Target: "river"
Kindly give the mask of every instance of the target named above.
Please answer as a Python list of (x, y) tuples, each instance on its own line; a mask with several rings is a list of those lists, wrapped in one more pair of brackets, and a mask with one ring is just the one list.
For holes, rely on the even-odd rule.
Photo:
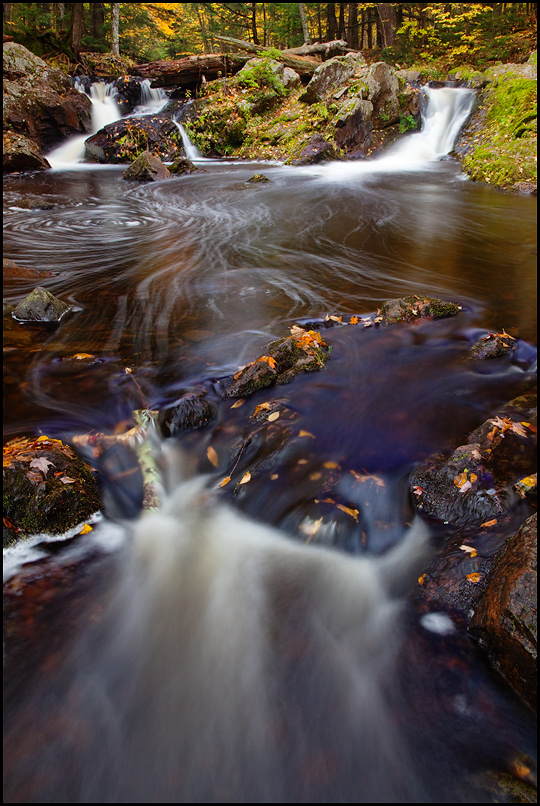
[[(220, 408), (216, 422), (157, 447), (167, 480), (161, 513), (118, 523), (101, 520), (91, 533), (65, 542), (43, 543), (15, 566), (25, 597), (51, 590), (32, 637), (6, 646), (6, 802), (491, 802), (480, 773), (508, 768), (516, 754), (532, 755), (534, 729), (530, 717), (500, 681), (491, 677), (463, 630), (445, 613), (429, 626), (404, 599), (430, 552), (440, 550), (452, 527), (430, 524), (431, 538), (416, 521), (409, 533), (408, 472), (426, 456), (461, 445), (469, 432), (525, 388), (531, 375), (536, 335), (536, 198), (508, 195), (468, 181), (447, 153), (455, 136), (456, 116), (465, 114), (463, 91), (436, 90), (423, 129), (380, 160), (303, 167), (198, 159), (199, 172), (144, 186), (121, 178), (122, 167), (63, 163), (52, 171), (8, 176), (4, 182), (4, 255), (22, 265), (57, 273), (42, 284), (75, 309), (56, 328), (21, 324), (5, 315), (5, 438), (38, 432), (61, 438), (130, 428), (134, 408), (160, 409), (203, 385)], [(219, 396), (220, 381), (264, 352), (269, 341), (286, 335), (291, 324), (347, 314), (374, 314), (385, 300), (410, 294), (431, 295), (462, 304), (457, 318), (383, 329), (338, 326), (320, 331), (332, 349), (326, 369), (257, 395), (235, 410)], [(248, 418), (258, 403), (283, 398), (295, 416), (293, 437), (286, 447), (263, 443), (237, 457), (236, 477), (253, 470), (252, 494), (220, 486), (250, 429)], [(518, 340), (517, 361), (471, 362), (467, 352), (477, 336), (504, 329)], [(357, 515), (315, 505), (324, 468), (341, 470), (340, 494)], [(6, 281), (4, 303), (16, 304), (32, 290), (32, 280)], [(479, 549), (491, 556), (508, 534), (501, 533)], [(81, 352), (97, 357), (91, 365), (65, 360)], [(32, 211), (18, 206), (27, 196), (43, 204)], [(521, 510), (506, 528), (511, 531), (527, 514)], [(362, 490), (349, 480), (363, 473)], [(247, 181), (261, 172), (269, 182)]]

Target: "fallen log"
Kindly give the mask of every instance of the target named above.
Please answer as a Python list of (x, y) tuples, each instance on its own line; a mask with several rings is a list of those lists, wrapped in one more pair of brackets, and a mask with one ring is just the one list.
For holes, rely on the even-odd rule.
[[(309, 59), (302, 56), (297, 56), (286, 51), (280, 51), (279, 61), (296, 71), (302, 77), (311, 77), (320, 63), (320, 60)], [(240, 50), (257, 55), (265, 51), (264, 47), (230, 37), (218, 35), (214, 34), (214, 38), (224, 42)]]
[(146, 79), (152, 79), (151, 87), (178, 87), (193, 88), (199, 85), (204, 79), (208, 81), (238, 72), (246, 62), (246, 58), (234, 55), (218, 54), (204, 54), (191, 56), (176, 60), (165, 60), (137, 65), (130, 71), (132, 75), (139, 76)]
[(281, 51), (284, 54), (294, 56), (310, 57), (321, 58), (323, 62), (337, 55), (344, 55), (350, 52), (359, 52), (349, 46), (345, 40), (335, 40), (327, 42), (317, 42), (310, 45), (305, 44), (296, 48), (288, 48)]

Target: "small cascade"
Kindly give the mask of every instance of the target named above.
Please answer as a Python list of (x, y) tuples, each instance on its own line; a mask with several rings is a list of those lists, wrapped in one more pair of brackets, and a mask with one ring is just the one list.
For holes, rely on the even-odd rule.
[(150, 114), (156, 114), (160, 112), (169, 100), (167, 93), (161, 88), (155, 88), (151, 87), (151, 81), (145, 78), (140, 84), (140, 104), (134, 110), (132, 115), (140, 116)]
[[(115, 98), (117, 94), (117, 89), (112, 83), (96, 82), (92, 84), (88, 93), (80, 81), (76, 79), (74, 85), (78, 91), (88, 96), (92, 102), (91, 116), (92, 120), (92, 135), (105, 126), (120, 119), (122, 115)], [(89, 135), (85, 134), (71, 137), (47, 155), (47, 159), (53, 169), (73, 168), (82, 163), (85, 155), (85, 148), (84, 144)]]
[(183, 125), (176, 120), (173, 121), (179, 130), (182, 138), (182, 141), (186, 155), (190, 160), (200, 160), (205, 159), (199, 149), (191, 142)]

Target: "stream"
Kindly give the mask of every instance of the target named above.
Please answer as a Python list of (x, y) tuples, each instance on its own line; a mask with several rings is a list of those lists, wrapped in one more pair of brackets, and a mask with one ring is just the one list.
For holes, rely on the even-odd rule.
[[(24, 266), (56, 273), (42, 284), (74, 308), (56, 327), (19, 323), (4, 313), (4, 438), (43, 433), (69, 442), (76, 434), (119, 433), (132, 427), (134, 409), (162, 409), (203, 385), (219, 411), (215, 422), (154, 445), (164, 487), (160, 511), (130, 520), (101, 518), (90, 533), (64, 540), (37, 539), (30, 548), (4, 551), (4, 579), (19, 586), (21, 606), (9, 616), (23, 625), (29, 600), (41, 602), (29, 631), (13, 629), (4, 647), (5, 802), (351, 803), (492, 802), (484, 773), (511, 770), (516, 758), (534, 757), (535, 727), (531, 714), (482, 659), (461, 625), (445, 612), (420, 615), (408, 598), (427, 559), (442, 548), (453, 526), (412, 520), (407, 477), (416, 464), (436, 452), (452, 450), (500, 406), (532, 387), (536, 334), (536, 200), (471, 183), (448, 154), (473, 100), (469, 90), (428, 88), (424, 126), (377, 160), (302, 166), (194, 158), (200, 172), (142, 185), (120, 178), (124, 167), (81, 163), (82, 137), (50, 156), (53, 171), (4, 177), (4, 255)], [(458, 317), (386, 328), (332, 327), (321, 331), (332, 352), (324, 370), (258, 393), (238, 407), (220, 397), (220, 382), (259, 355), (294, 324), (345, 314), (375, 314), (385, 300), (413, 294), (430, 295), (462, 304)], [(278, 452), (269, 441), (239, 452), (258, 403), (285, 399), (295, 417), (292, 438)], [(481, 335), (504, 329), (517, 340), (516, 361), (470, 362), (469, 347)], [(339, 467), (339, 490), (354, 518), (330, 505), (317, 510), (321, 474)], [(479, 554), (491, 557), (529, 513), (524, 502), (500, 530), (478, 541)], [(11, 279), (4, 283), (4, 303), (13, 307), (34, 288), (31, 279)], [(251, 494), (220, 485), (234, 464), (235, 481), (252, 472)], [(119, 501), (130, 485), (110, 479), (110, 495)], [(69, 358), (84, 352), (97, 360), (82, 367)], [(28, 196), (43, 205), (29, 211), (18, 206)], [(269, 182), (247, 181), (261, 172)], [(110, 107), (103, 92), (95, 101)]]

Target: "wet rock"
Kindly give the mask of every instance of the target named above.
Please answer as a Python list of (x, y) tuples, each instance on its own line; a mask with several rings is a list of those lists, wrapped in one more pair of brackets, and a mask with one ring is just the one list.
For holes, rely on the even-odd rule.
[(113, 84), (117, 90), (117, 94), (115, 100), (123, 115), (131, 113), (136, 106), (140, 105), (141, 101), (141, 86), (143, 79), (137, 76), (124, 75), (117, 77)]
[(16, 206), (23, 209), (35, 210), (54, 209), (54, 204), (38, 198), (25, 197), (17, 201)]
[(158, 423), (162, 433), (166, 437), (172, 436), (183, 431), (199, 428), (204, 426), (214, 419), (216, 413), (214, 408), (208, 400), (205, 392), (185, 394), (180, 400), (160, 412), (158, 419)]
[(399, 88), (399, 83), (395, 73), (395, 69), (384, 62), (376, 62), (364, 70), (363, 78), (368, 88), (368, 99), (374, 104), (373, 123), (375, 128), (385, 128), (399, 121), (400, 113), (400, 103), (398, 98)]
[(106, 126), (85, 141), (85, 151), (87, 159), (98, 162), (118, 164), (131, 162), (138, 156), (147, 151), (164, 161), (171, 162), (177, 158), (185, 155), (181, 134), (175, 123), (168, 117), (160, 114), (141, 117), (128, 117), (114, 122)]
[(421, 319), (437, 319), (457, 315), (461, 310), (461, 306), (457, 304), (430, 297), (422, 297), (414, 295), (403, 298), (390, 300), (384, 302), (380, 313), (383, 324), (395, 324), (399, 322), (406, 322), (417, 321)]
[(265, 182), (269, 182), (270, 181), (265, 175), (261, 174), (255, 174), (247, 181), (251, 183)]
[[(441, 455), (433, 457), (418, 466), (410, 477), (411, 501), (418, 510), (444, 521), (459, 525), (470, 525), (488, 521), (510, 510), (517, 501), (519, 496), (524, 497), (527, 492), (520, 493), (518, 486), (536, 471), (536, 396), (528, 395), (515, 399), (468, 436), (468, 444), (460, 446), (448, 457)], [(531, 482), (530, 489), (536, 491), (536, 484)]]
[[(21, 437), (8, 443), (4, 448), (3, 492), (4, 514), (8, 528), (7, 542), (42, 532), (53, 534), (61, 534), (83, 522), (101, 508), (95, 480), (90, 470), (70, 447), (57, 440), (46, 437), (32, 438)], [(7, 537), (4, 533), (4, 546)]]
[(320, 133), (316, 133), (310, 139), (300, 152), (297, 158), (292, 160), (292, 165), (305, 165), (314, 164), (325, 161), (338, 158), (338, 154), (334, 145), (326, 140)]
[(170, 178), (171, 174), (158, 157), (147, 151), (140, 155), (122, 174), (122, 178), (128, 180), (133, 180), (145, 182), (152, 181), (158, 181)]
[(179, 175), (185, 173), (191, 173), (205, 169), (200, 169), (196, 166), (193, 163), (190, 159), (186, 157), (180, 156), (175, 159), (173, 163), (169, 168), (170, 173), (175, 175)]
[(471, 621), (470, 632), (487, 650), (492, 663), (506, 678), (515, 689), (536, 709), (537, 619), (537, 514), (527, 519), (515, 535), (508, 540), (496, 558), (486, 591)]
[(3, 172), (7, 173), (23, 171), (31, 171), (47, 169), (51, 167), (48, 161), (43, 157), (39, 148), (33, 141), (22, 135), (11, 132), (3, 132)]
[(289, 383), (297, 374), (305, 372), (312, 372), (320, 370), (328, 359), (327, 347), (319, 334), (312, 330), (308, 331), (295, 325), (291, 330), (291, 336), (272, 342), (268, 347), (268, 354), (261, 356), (255, 361), (240, 369), (226, 385), (225, 393), (227, 397), (248, 397), (260, 389), (268, 387), (276, 383), (281, 384)]
[(410, 475), (411, 500), (416, 509), (425, 514), (456, 525), (468, 525), (483, 522), (496, 517), (507, 511), (508, 506), (505, 498), (480, 450), (480, 446), (474, 443), (460, 446), (447, 458), (441, 455), (429, 459), (417, 467)]
[(50, 271), (41, 271), (28, 267), (20, 266), (12, 260), (3, 257), (3, 275), (4, 279), (24, 279), (29, 278), (33, 279), (40, 278), (45, 278), (55, 276), (55, 273)]
[(59, 299), (42, 287), (38, 286), (29, 294), (27, 298), (17, 305), (13, 312), (13, 317), (20, 321), (58, 322), (71, 308), (68, 304)]
[(479, 359), (489, 359), (511, 354), (515, 349), (515, 339), (506, 333), (501, 334), (497, 333), (489, 333), (488, 335), (480, 338), (471, 346), (471, 352), (474, 358)]
[(40, 146), (54, 145), (71, 134), (91, 131), (91, 102), (89, 98), (73, 88), (68, 77), (59, 70), (51, 68), (43, 61), (20, 44), (10, 42), (3, 45), (4, 89), (4, 105), (3, 118), (4, 128), (9, 127), (14, 133), (22, 135), (34, 141)]

